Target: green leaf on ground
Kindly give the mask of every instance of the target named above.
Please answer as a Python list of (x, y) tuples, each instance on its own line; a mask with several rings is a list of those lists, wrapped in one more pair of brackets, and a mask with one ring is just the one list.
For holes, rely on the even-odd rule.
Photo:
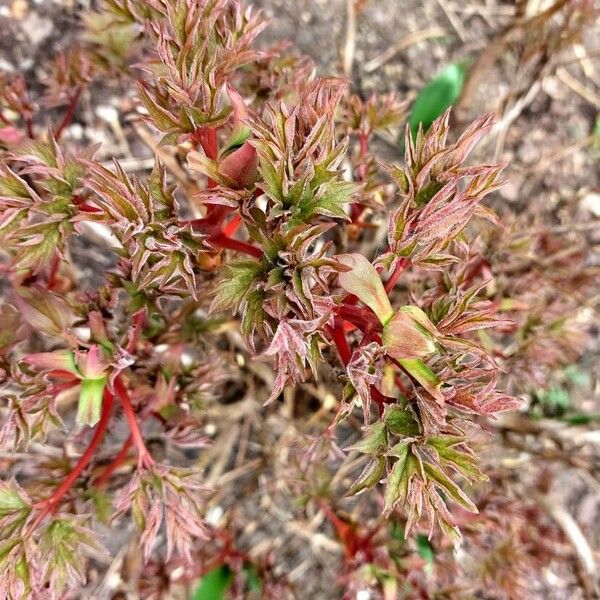
[(433, 548), (426, 535), (418, 534), (416, 539), (418, 552), (422, 559), (423, 559), (429, 564), (433, 564), (435, 557), (435, 553)]
[(448, 66), (434, 79), (420, 91), (413, 105), (409, 120), (410, 127), (413, 137), (416, 136), (420, 122), (425, 130), (427, 130), (436, 118), (443, 114), (445, 110), (457, 101), (462, 91), (465, 79), (466, 71), (464, 64), (453, 63)]
[(233, 574), (230, 568), (226, 565), (220, 565), (204, 575), (200, 581), (192, 597), (192, 600), (223, 600), (226, 593), (233, 583)]

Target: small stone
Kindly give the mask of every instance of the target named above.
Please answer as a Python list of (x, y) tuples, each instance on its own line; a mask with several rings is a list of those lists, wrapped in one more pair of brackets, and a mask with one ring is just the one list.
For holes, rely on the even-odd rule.
[(540, 149), (538, 145), (527, 140), (526, 139), (517, 152), (517, 156), (520, 161), (526, 164), (532, 164), (538, 161), (540, 157)]
[(119, 118), (117, 110), (113, 107), (109, 105), (99, 105), (95, 111), (97, 116), (104, 121), (111, 125), (119, 122)]
[(0, 71), (10, 72), (11, 74), (15, 70), (13, 65), (2, 57), (0, 57)]
[(14, 19), (19, 20), (24, 19), (27, 14), (28, 10), (28, 5), (27, 0), (13, 0), (11, 7), (11, 12)]
[(508, 180), (506, 184), (500, 188), (499, 192), (500, 196), (509, 202), (515, 202), (519, 200), (521, 196), (521, 189), (523, 182), (524, 178), (517, 175), (511, 175)]
[(600, 218), (600, 193), (596, 192), (589, 192), (583, 196), (580, 202), (581, 209), (592, 214), (594, 216)]
[(23, 30), (33, 45), (37, 46), (52, 33), (53, 28), (53, 24), (50, 19), (39, 17), (36, 12), (31, 12), (23, 22)]
[(78, 123), (74, 123), (69, 126), (68, 131), (69, 137), (74, 140), (79, 141), (83, 139), (84, 131), (82, 125)]

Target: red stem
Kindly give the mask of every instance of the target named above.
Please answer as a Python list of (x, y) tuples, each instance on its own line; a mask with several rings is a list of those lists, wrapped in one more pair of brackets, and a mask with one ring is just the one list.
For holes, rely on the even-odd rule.
[(334, 528), (339, 539), (342, 543), (344, 547), (344, 553), (346, 558), (350, 558), (355, 553), (355, 545), (354, 543), (356, 535), (351, 525), (345, 522), (341, 519), (338, 516), (324, 500), (320, 500), (319, 505)]
[(147, 317), (147, 310), (148, 309), (144, 308), (139, 310), (134, 314), (132, 319), (133, 323), (132, 329), (130, 330), (131, 334), (127, 344), (126, 350), (130, 353), (134, 353), (140, 338), (141, 333)]
[(396, 385), (400, 391), (403, 395), (408, 397), (410, 393), (408, 389), (404, 384), (399, 376), (395, 376), (394, 380)]
[(339, 316), (364, 331), (379, 327), (381, 326), (376, 316), (367, 309), (346, 304), (343, 304), (336, 309)]
[(55, 285), (60, 263), (60, 257), (58, 253), (55, 253), (51, 264), (50, 271), (48, 279), (47, 288), (48, 290), (52, 290)]
[(346, 337), (344, 333), (342, 325), (339, 319), (336, 319), (334, 327), (328, 326), (326, 327), (326, 331), (334, 342), (337, 348), (344, 366), (348, 365), (351, 358), (352, 353)]
[(241, 224), (241, 216), (238, 214), (236, 214), (227, 225), (223, 227), (223, 232), (226, 236), (230, 237), (235, 235)]
[(144, 467), (150, 467), (154, 464), (154, 460), (151, 456), (145, 445), (131, 402), (129, 395), (122, 381), (120, 376), (115, 379), (114, 387), (117, 395), (122, 405), (130, 429), (133, 442), (135, 444), (138, 455), (138, 468)]
[(362, 159), (366, 158), (366, 156), (368, 153), (368, 145), (369, 135), (370, 134), (361, 132), (359, 135), (359, 139), (360, 157)]
[(103, 398), (102, 414), (94, 433), (93, 437), (85, 451), (69, 474), (49, 498), (36, 504), (40, 511), (34, 520), (28, 528), (27, 535), (34, 531), (44, 518), (49, 514), (62, 498), (73, 486), (78, 477), (90, 462), (98, 447), (102, 441), (108, 426), (114, 401), (114, 395), (105, 387)]
[(217, 144), (217, 133), (215, 128), (206, 128), (202, 130), (199, 140), (208, 158), (216, 161), (218, 149)]
[(129, 450), (133, 444), (133, 437), (131, 434), (127, 439), (118, 453), (94, 482), (94, 486), (99, 489), (102, 489), (106, 484), (116, 469), (124, 462), (127, 457)]
[(32, 119), (29, 117), (25, 119), (25, 124), (27, 132), (28, 137), (31, 139), (35, 139), (35, 135), (33, 131), (33, 128)]
[(371, 385), (369, 389), (370, 389), (371, 395), (372, 400), (376, 403), (380, 416), (383, 414), (384, 410), (386, 404), (391, 404), (395, 403), (396, 399), (385, 395), (374, 385)]
[(193, 229), (202, 231), (206, 233), (218, 231), (218, 227), (224, 219), (232, 210), (230, 207), (219, 205), (211, 205), (208, 207), (210, 214), (205, 217), (196, 219), (180, 223), (183, 225), (190, 224)]
[[(200, 143), (208, 159), (216, 160), (218, 155), (217, 132), (215, 128), (202, 128), (197, 130), (193, 140), (197, 143)], [(217, 182), (208, 177), (207, 188), (213, 188), (217, 186)], [(211, 212), (210, 207), (207, 214)]]
[(219, 233), (209, 238), (210, 243), (219, 248), (229, 249), (250, 255), (259, 259), (263, 257), (263, 251), (259, 248), (248, 243), (232, 238), (230, 238), (223, 233)]
[(81, 95), (81, 87), (78, 87), (74, 94), (71, 97), (69, 105), (63, 119), (60, 124), (55, 131), (54, 136), (58, 142), (65, 128), (72, 122), (80, 95)]
[(385, 290), (388, 294), (392, 291), (403, 272), (407, 269), (410, 264), (409, 260), (405, 258), (401, 258), (396, 264), (394, 270), (387, 281), (384, 286)]

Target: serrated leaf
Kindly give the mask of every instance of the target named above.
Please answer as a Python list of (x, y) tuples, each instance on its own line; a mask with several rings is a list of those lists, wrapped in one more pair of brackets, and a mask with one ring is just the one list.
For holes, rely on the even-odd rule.
[(77, 316), (63, 298), (53, 293), (36, 288), (21, 288), (18, 290), (17, 305), (20, 310), (23, 317), (31, 326), (50, 335), (62, 335), (77, 320)]
[(19, 207), (24, 204), (28, 205), (33, 201), (40, 201), (39, 197), (26, 181), (8, 168), (9, 167), (0, 168), (0, 206), (9, 205)]
[(265, 193), (275, 200), (280, 202), (284, 202), (283, 185), (283, 171), (275, 166), (270, 162), (266, 160), (261, 160), (259, 170), (261, 176), (264, 184), (263, 189)]
[(335, 181), (325, 185), (313, 196), (307, 198), (300, 202), (299, 206), (300, 212), (300, 220), (306, 220), (315, 215), (321, 215), (333, 218), (338, 218), (347, 219), (346, 207), (356, 190), (356, 186), (353, 182)]
[(21, 209), (11, 209), (3, 210), (2, 214), (0, 214), (0, 241), (7, 239), (21, 228), (21, 224), (27, 217), (29, 213), (29, 208), (23, 208)]
[(417, 206), (421, 207), (428, 203), (444, 186), (444, 184), (436, 181), (432, 181), (422, 187), (416, 195), (414, 200)]
[(435, 449), (443, 466), (449, 466), (467, 479), (481, 481), (487, 481), (488, 477), (482, 473), (476, 465), (476, 461), (474, 456), (466, 450), (457, 449), (457, 446), (465, 442), (464, 438), (456, 436), (432, 436), (427, 439), (427, 444)]
[(473, 513), (479, 513), (478, 509), (454, 481), (452, 481), (439, 467), (424, 461), (423, 466), (425, 474), (439, 488), (450, 498), (456, 503), (466, 510)]
[(211, 313), (230, 309), (237, 308), (242, 301), (250, 291), (253, 283), (262, 273), (262, 265), (259, 261), (246, 260), (244, 261), (239, 261), (227, 266), (228, 274), (222, 278), (215, 291), (215, 295), (210, 308)]
[(244, 336), (249, 337), (255, 329), (260, 332), (264, 332), (264, 321), (266, 317), (266, 313), (264, 309), (265, 294), (260, 290), (254, 290), (249, 292), (245, 299), (245, 308), (241, 324), (241, 331)]
[[(45, 227), (46, 232), (31, 238), (24, 243), (18, 244), (19, 251), (15, 259), (13, 264), (15, 268), (31, 268), (34, 272), (38, 272), (50, 263), (56, 253), (57, 248), (61, 247), (62, 237), (58, 226)], [(23, 228), (20, 233), (26, 233)]]
[(433, 80), (424, 88), (420, 91), (413, 105), (409, 119), (409, 125), (414, 138), (421, 123), (426, 131), (435, 120), (457, 101), (461, 94), (465, 79), (466, 70), (464, 66), (456, 63), (448, 66)]
[(393, 447), (390, 452), (396, 459), (387, 480), (384, 497), (385, 501), (384, 508), (384, 514), (389, 514), (398, 502), (406, 500), (408, 493), (409, 485), (411, 477), (418, 473), (418, 467), (417, 460), (410, 450), (410, 442), (401, 442)]
[(349, 494), (357, 494), (363, 490), (371, 488), (379, 482), (385, 473), (386, 461), (384, 456), (379, 456), (369, 461), (363, 471), (349, 489)]
[(377, 454), (384, 451), (387, 446), (387, 435), (385, 425), (382, 421), (377, 421), (377, 422), (367, 427), (367, 428), (362, 440), (351, 446), (347, 449), (350, 450), (368, 454)]
[(392, 406), (388, 405), (384, 412), (383, 419), (388, 430), (392, 433), (397, 435), (401, 435), (409, 437), (419, 435), (420, 431), (418, 424), (408, 407), (404, 408), (399, 406)]
[(172, 114), (162, 107), (158, 105), (152, 97), (148, 93), (143, 85), (139, 83), (138, 88), (138, 94), (144, 106), (148, 112), (153, 122), (159, 130), (164, 132), (180, 128), (180, 123)]

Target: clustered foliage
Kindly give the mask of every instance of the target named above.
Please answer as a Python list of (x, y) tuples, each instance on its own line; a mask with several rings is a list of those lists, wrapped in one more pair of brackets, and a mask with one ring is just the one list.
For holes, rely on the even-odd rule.
[[(172, 445), (203, 452), (206, 407), (225, 398), (234, 373), (242, 367), (233, 357), (229, 316), (234, 314), (248, 360), (270, 361), (276, 373), (265, 404), (277, 402), (288, 387), (324, 380), (340, 392), (329, 425), (303, 452), (296, 483), (304, 500), (321, 506), (346, 548), (343, 584), (349, 594), (366, 583), (391, 597), (399, 584), (424, 594), (415, 572), (423, 567), (390, 558), (411, 534), (439, 535), (449, 549), (462, 533), (487, 552), (480, 576), (485, 585), (517, 584), (501, 569), (524, 564), (535, 515), (523, 520), (511, 501), (493, 495), (477, 462), (482, 418), (520, 407), (519, 396), (580, 353), (585, 337), (569, 304), (553, 292), (556, 285), (568, 287), (584, 257), (565, 253), (549, 238), (497, 232), (502, 225), (482, 201), (502, 184), (503, 165), (469, 161), (475, 146), (492, 128), (492, 116), (483, 116), (451, 142), (449, 111), (413, 138), (407, 130), (403, 164), (384, 164), (370, 153), (374, 134), (402, 125), (407, 107), (393, 96), (358, 98), (343, 79), (317, 77), (310, 61), (278, 47), (258, 51), (253, 42), (267, 24), (261, 14), (233, 0), (105, 0), (101, 12), (87, 14), (81, 44), (59, 55), (47, 70), (46, 94), (33, 101), (22, 77), (4, 73), (0, 81), (0, 230), (3, 282), (0, 315), (0, 378), (3, 416), (0, 443), (4, 449), (36, 456), (30, 462), (15, 460), (0, 487), (0, 596), (11, 598), (56, 598), (85, 584), (89, 561), (105, 554), (99, 531), (106, 524), (131, 520), (138, 533), (145, 562), (190, 566), (228, 556), (220, 533), (205, 521), (205, 502), (213, 492), (204, 482), (202, 470), (155, 456), (147, 437), (154, 434)], [(112, 166), (94, 160), (97, 146), (83, 148), (63, 139), (83, 94), (92, 86), (116, 76), (136, 97), (136, 124), (152, 128), (156, 161), (150, 174), (133, 174), (115, 160)], [(364, 469), (344, 492), (365, 494), (394, 525), (387, 540), (339, 517), (325, 487), (314, 484), (315, 465), (337, 449), (335, 431), (355, 424), (358, 411), (363, 425), (360, 439), (345, 451), (359, 455)], [(72, 242), (98, 231), (116, 260), (97, 290), (80, 274)], [(283, 598), (290, 590), (264, 566), (264, 593)], [(63, 106), (62, 119), (49, 128), (44, 109)], [(64, 445), (64, 451), (39, 454), (45, 442)], [(551, 257), (544, 263), (530, 264), (540, 247)], [(465, 514), (479, 512), (488, 536)], [(106, 453), (108, 437), (122, 444), (118, 453)], [(513, 510), (518, 515), (507, 530), (501, 521)]]

